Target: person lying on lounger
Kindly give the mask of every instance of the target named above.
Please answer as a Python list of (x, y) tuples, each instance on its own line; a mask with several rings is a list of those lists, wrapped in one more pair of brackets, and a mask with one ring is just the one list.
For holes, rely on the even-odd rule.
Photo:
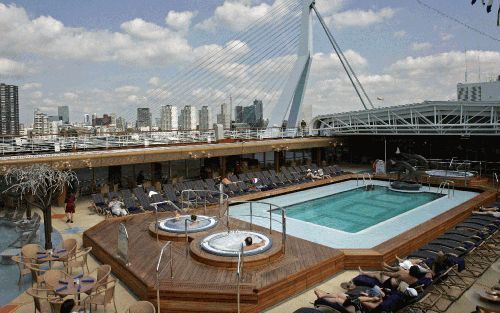
[[(348, 311), (354, 313), (361, 313), (368, 312), (376, 308), (383, 302), (383, 298), (385, 295), (381, 289), (377, 287), (367, 289), (367, 292), (363, 292), (356, 296), (351, 295), (344, 293), (331, 294), (318, 289), (314, 291), (318, 299), (315, 303), (319, 303), (326, 304), (331, 303), (340, 305)], [(324, 301), (317, 301), (322, 300)]]
[[(497, 218), (500, 217), (500, 212), (498, 211), (493, 210), (489, 210), (487, 211), (474, 211), (471, 213), (478, 215), (485, 215), (492, 216)], [(499, 210), (496, 208), (486, 208), (489, 209), (495, 209)]]
[[(359, 268), (360, 275), (362, 275), (373, 278), (379, 281), (381, 287), (390, 289), (394, 288), (398, 286), (401, 281), (405, 282), (410, 285), (415, 285), (420, 283), (418, 282), (426, 277), (426, 272), (422, 271), (420, 267), (416, 265), (412, 265), (408, 270), (401, 268), (396, 272), (389, 272), (385, 271), (375, 272), (366, 272)], [(429, 277), (428, 279), (433, 279)]]

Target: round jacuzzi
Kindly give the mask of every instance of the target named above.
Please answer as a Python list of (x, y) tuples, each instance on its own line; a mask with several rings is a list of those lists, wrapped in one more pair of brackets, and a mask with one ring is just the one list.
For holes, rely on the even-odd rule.
[(232, 257), (237, 256), (240, 251), (241, 247), (247, 237), (252, 237), (252, 245), (248, 246), (244, 251), (244, 256), (259, 254), (266, 251), (272, 247), (272, 239), (260, 233), (249, 231), (237, 231), (221, 232), (209, 235), (201, 241), (201, 246), (203, 250), (215, 255)]
[(204, 231), (212, 228), (217, 225), (217, 221), (215, 218), (202, 215), (197, 215), (196, 221), (190, 223), (191, 215), (182, 215), (182, 216), (163, 219), (159, 221), (158, 228), (163, 231), (175, 233), (184, 233), (186, 230), (186, 220), (188, 220), (187, 225), (187, 232), (192, 233)]
[(474, 173), (466, 171), (457, 171), (437, 170), (429, 170), (424, 172), (430, 176), (437, 177), (458, 178), (470, 178), (474, 176)]

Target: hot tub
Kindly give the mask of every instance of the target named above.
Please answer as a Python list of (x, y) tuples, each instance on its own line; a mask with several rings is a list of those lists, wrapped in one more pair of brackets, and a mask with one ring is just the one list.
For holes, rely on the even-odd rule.
[[(191, 219), (191, 215), (182, 215), (182, 216), (163, 219), (159, 221), (158, 228), (163, 231), (175, 233), (185, 233), (185, 221)], [(216, 226), (218, 221), (215, 218), (202, 215), (197, 215), (197, 220), (194, 222), (187, 222), (187, 232), (192, 233), (204, 231), (212, 228)]]
[(452, 171), (442, 170), (429, 170), (424, 172), (430, 176), (436, 177), (457, 178), (470, 178), (474, 176), (474, 173), (466, 171), (456, 171), (450, 170)]
[(242, 242), (244, 245), (245, 238), (251, 237), (253, 243), (250, 249), (244, 250), (244, 255), (254, 255), (262, 253), (271, 248), (272, 244), (272, 239), (260, 233), (249, 231), (237, 231), (223, 232), (216, 233), (208, 236), (201, 241), (201, 246), (203, 250), (215, 255), (232, 257), (237, 256), (240, 251)]

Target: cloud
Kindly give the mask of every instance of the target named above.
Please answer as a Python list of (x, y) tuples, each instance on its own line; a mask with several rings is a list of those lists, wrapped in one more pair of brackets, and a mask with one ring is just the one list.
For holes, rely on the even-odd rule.
[(124, 86), (119, 87), (114, 90), (117, 93), (135, 93), (139, 91), (140, 89), (140, 88), (136, 86), (126, 85)]
[(443, 32), (441, 32), (440, 35), (441, 40), (446, 41), (448, 41), (452, 39), (453, 37), (454, 39), (454, 35), (449, 33)]
[(38, 89), (42, 87), (43, 85), (40, 83), (34, 82), (32, 83), (27, 83), (21, 86), (21, 89), (26, 90)]
[[(208, 31), (213, 31), (219, 27), (226, 27), (233, 31), (241, 31), (267, 14), (271, 10), (272, 6), (266, 3), (262, 3), (252, 6), (249, 1), (230, 1), (226, 0), (222, 5), (216, 8), (213, 16), (196, 25), (196, 28)], [(276, 0), (275, 4), (281, 2)]]
[(415, 51), (419, 51), (428, 49), (432, 47), (432, 44), (428, 42), (416, 42), (412, 44), (411, 48)]
[(75, 100), (79, 98), (78, 94), (70, 92), (67, 92), (63, 94), (63, 98), (66, 100)]
[[(40, 16), (32, 19), (24, 9), (15, 5), (7, 5), (0, 3), (0, 28), (2, 32), (2, 40), (0, 40), (0, 50), (5, 55), (21, 55), (27, 52), (47, 58), (59, 60), (80, 60), (98, 62), (107, 62), (111, 61), (125, 64), (154, 65), (170, 65), (188, 61), (193, 50), (184, 36), (185, 34), (138, 18), (122, 23), (120, 27), (121, 31), (113, 32), (105, 29), (89, 30), (79, 27), (68, 27), (61, 22), (50, 16)], [(17, 74), (25, 72), (27, 68), (21, 64), (17, 64), (2, 59), (2, 66)], [(171, 23), (177, 22), (177, 26), (186, 25), (188, 15), (185, 11), (170, 18)]]
[(40, 91), (36, 91), (32, 93), (31, 92), (30, 97), (32, 99), (41, 99), (43, 97), (43, 93)]
[[(26, 64), (9, 59), (0, 57), (0, 76), (24, 76), (29, 74), (33, 72)], [(1, 38), (0, 41), (2, 41)]]
[(327, 19), (333, 26), (340, 27), (364, 27), (384, 22), (394, 16), (395, 10), (389, 7), (381, 9), (377, 11), (373, 10), (357, 10), (359, 9), (345, 11), (336, 13), (332, 16)]
[(396, 38), (403, 38), (407, 36), (407, 32), (403, 30), (399, 31), (397, 31), (393, 33), (393, 36)]
[(190, 27), (192, 20), (193, 17), (196, 16), (197, 12), (185, 11), (183, 12), (169, 11), (165, 19), (165, 23), (169, 26), (176, 30), (184, 32), (188, 31)]
[(154, 87), (156, 87), (160, 85), (160, 78), (155, 76), (156, 77), (151, 77), (148, 82), (148, 84)]

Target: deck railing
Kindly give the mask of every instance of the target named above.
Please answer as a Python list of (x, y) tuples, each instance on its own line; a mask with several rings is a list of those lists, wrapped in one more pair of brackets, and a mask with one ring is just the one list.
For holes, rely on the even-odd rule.
[[(249, 204), (249, 214), (243, 214), (233, 215), (236, 217), (249, 217), (250, 230), (252, 230), (254, 225), (253, 221), (254, 217), (269, 219), (269, 234), (272, 234), (273, 226), (273, 221), (281, 224), (282, 242), (282, 252), (286, 254), (286, 209), (278, 205), (272, 203), (261, 201), (230, 200), (229, 199), (229, 204)], [(269, 216), (265, 216), (259, 215), (254, 214), (254, 204), (264, 205), (269, 207)], [(227, 207), (226, 214), (226, 224), (228, 233), (231, 229), (230, 220), (230, 206)], [(273, 211), (278, 211), (281, 216), (281, 220), (273, 218)]]
[[(211, 204), (207, 199), (208, 196), (215, 196), (219, 198), (219, 219), (223, 211), (224, 211), (228, 204), (229, 195), (221, 191), (207, 190), (203, 190), (187, 189), (181, 191), (181, 198), (182, 210), (189, 209), (193, 204), (196, 208), (200, 203), (203, 204), (204, 210), (204, 214), (207, 214), (207, 204)], [(194, 195), (194, 199), (192, 201), (191, 199), (190, 195)], [(200, 197), (203, 196), (203, 198)]]
[(237, 312), (239, 313), (241, 312), (240, 303), (240, 287), (242, 278), (244, 263), (244, 245), (242, 242), (240, 250), (238, 253), (238, 259), (236, 275), (237, 275)]
[[(156, 280), (157, 302), (157, 312), (161, 312), (160, 307), (160, 290), (159, 286), (160, 282), (160, 276), (164, 270), (169, 264), (170, 266), (171, 278), (172, 280), (174, 276), (173, 271), (173, 257), (172, 242), (169, 241), (165, 243), (165, 244), (161, 249), (157, 263), (156, 270)], [(170, 256), (167, 262), (162, 266), (161, 262), (163, 258), (164, 253), (168, 246), (169, 248), (169, 252)]]

